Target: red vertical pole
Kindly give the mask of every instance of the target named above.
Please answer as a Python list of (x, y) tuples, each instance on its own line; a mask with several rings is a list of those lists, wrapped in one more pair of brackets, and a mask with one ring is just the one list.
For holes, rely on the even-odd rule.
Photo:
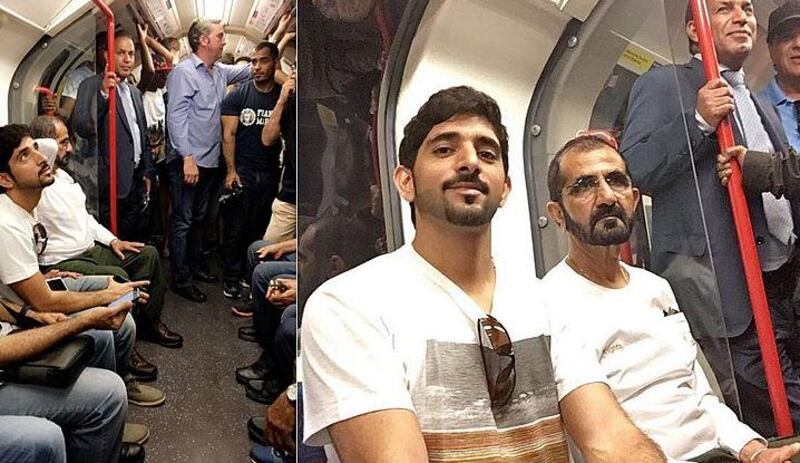
[[(774, 333), (754, 238), (747, 202), (744, 194), (740, 167), (737, 161), (733, 159), (732, 170), (728, 185), (728, 190), (753, 314), (777, 433), (780, 437), (793, 435), (793, 425), (790, 415)], [(707, 81), (720, 78), (719, 66), (705, 0), (691, 0), (691, 6)], [(721, 150), (726, 151), (735, 145), (731, 122), (729, 114), (718, 126), (717, 133)]]
[[(111, 88), (108, 97), (108, 122), (109, 184), (110, 224), (112, 233), (117, 235), (117, 172), (116, 133), (116, 88)], [(107, 37), (107, 72), (115, 72), (115, 44), (114, 33), (115, 29), (114, 18), (114, 14), (106, 4), (101, 0), (92, 0), (97, 7), (101, 10), (106, 17)]]

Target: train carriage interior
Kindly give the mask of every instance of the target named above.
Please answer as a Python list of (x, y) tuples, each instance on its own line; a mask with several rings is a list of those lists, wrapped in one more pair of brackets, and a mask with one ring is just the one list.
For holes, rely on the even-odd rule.
[[(410, 210), (400, 199), (391, 178), (404, 126), (434, 91), (456, 85), (470, 85), (494, 97), (500, 105), (509, 136), (512, 196), (493, 222), (493, 253), (497, 258), (512, 261), (520, 273), (540, 278), (566, 256), (567, 239), (548, 215), (547, 166), (557, 150), (581, 129), (607, 129), (619, 136), (623, 131), (630, 92), (637, 78), (653, 68), (687, 62), (691, 57), (685, 31), (686, 0), (306, 0), (103, 0), (115, 15), (115, 24), (137, 37), (137, 26), (147, 25), (147, 34), (157, 41), (176, 37), (178, 61), (192, 54), (187, 34), (195, 17), (221, 19), (226, 35), (225, 56), (232, 60), (251, 55), (255, 45), (283, 27), (284, 42), (278, 67), (286, 78), (296, 68), (300, 87), (297, 91), (297, 240), (301, 258), (299, 307), (316, 287), (334, 274), (326, 271), (325, 253), (340, 245), (350, 249), (355, 263), (398, 248), (414, 236)], [(203, 273), (214, 275), (216, 282), (197, 284), (209, 301), (198, 305), (167, 290), (163, 322), (185, 338), (182, 349), (166, 349), (148, 341), (135, 344), (140, 355), (159, 367), (158, 379), (152, 384), (166, 394), (166, 402), (158, 408), (130, 407), (130, 421), (148, 425), (147, 462), (245, 461), (251, 445), (246, 424), (251, 416), (264, 415), (264, 404), (248, 400), (233, 371), (259, 357), (258, 345), (239, 339), (242, 329), (252, 325), (251, 319), (232, 316), (230, 307), (240, 303), (224, 296), (220, 244), (224, 223), (213, 210), (224, 190), (219, 188), (203, 227)], [(29, 122), (47, 111), (55, 94), (56, 110), (61, 113), (70, 74), (83, 65), (96, 72), (96, 34), (106, 30), (106, 18), (91, 0), (0, 0), (0, 55), (0, 125)], [(737, 412), (741, 405), (726, 338), (710, 336), (704, 347), (717, 383), (716, 392)], [(767, 17), (782, 1), (759, 0), (755, 9), (760, 34), (745, 68), (751, 87), (762, 88), (774, 74), (765, 39)], [(630, 260), (637, 266), (650, 269), (654, 203), (646, 194), (636, 216), (636, 227), (630, 243)], [(87, 210), (96, 215), (100, 207), (99, 165), (95, 156), (76, 154), (69, 170), (87, 195)], [(159, 249), (164, 268), (170, 273), (164, 218), (152, 218), (163, 226), (153, 231), (151, 244)], [(338, 244), (312, 234), (341, 214), (348, 217), (346, 229), (331, 231)], [(714, 263), (705, 251), (698, 260), (700, 273), (714, 277)], [(721, 324), (722, 311), (718, 304), (706, 309)], [(691, 304), (691, 293), (676, 290), (680, 303)], [(318, 453), (310, 452), (299, 461), (323, 461)], [(141, 60), (137, 51), (132, 80), (139, 77)], [(695, 181), (696, 201), (703, 206), (699, 187)], [(76, 137), (76, 151), (89, 142)], [(708, 281), (707, 291), (717, 292), (715, 281)], [(242, 301), (250, 288), (241, 285)]]

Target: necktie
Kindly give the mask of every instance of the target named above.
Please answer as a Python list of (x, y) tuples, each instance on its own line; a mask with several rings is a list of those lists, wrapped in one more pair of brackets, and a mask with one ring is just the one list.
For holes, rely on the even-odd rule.
[[(775, 149), (762, 123), (761, 118), (745, 84), (743, 71), (733, 71), (729, 70), (722, 73), (724, 78), (732, 86), (736, 107), (736, 118), (748, 149), (766, 152), (774, 153)], [(793, 232), (793, 226), (790, 203), (785, 197), (777, 198), (770, 193), (763, 193), (762, 197), (767, 225), (770, 233), (784, 244), (790, 245), (796, 237)]]

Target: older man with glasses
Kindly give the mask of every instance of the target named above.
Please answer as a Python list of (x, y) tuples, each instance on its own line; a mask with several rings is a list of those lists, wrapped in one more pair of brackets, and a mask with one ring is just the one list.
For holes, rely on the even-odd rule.
[[(613, 463), (665, 461), (657, 447), (630, 423), (605, 384), (581, 384), (558, 402), (547, 336), (550, 331), (535, 277), (491, 258), (491, 220), (512, 189), (508, 173), (508, 138), (495, 100), (469, 87), (454, 87), (435, 93), (405, 128), (394, 181), (402, 197), (411, 204), (417, 234), (412, 243), (326, 281), (308, 300), (303, 321), (302, 346), (306, 442), (312, 445), (332, 444), (341, 461), (398, 461), (409, 462), (482, 461), (504, 462), (531, 461), (568, 462), (565, 428), (587, 455)], [(564, 346), (555, 370), (568, 367), (582, 372), (569, 346)]]
[(590, 133), (569, 141), (556, 154), (551, 162), (548, 175), (550, 198), (547, 208), (554, 221), (568, 232), (568, 256), (545, 276), (544, 281), (550, 299), (547, 306), (555, 323), (553, 329), (563, 335), (553, 337), (553, 350), (558, 353), (564, 345), (584, 345), (588, 367), (582, 371), (556, 368), (560, 395), (585, 382), (605, 382), (610, 386), (622, 407), (637, 426), (656, 442), (671, 460), (702, 462), (783, 462), (800, 453), (800, 443), (768, 450), (765, 440), (744, 423), (712, 393), (709, 383), (697, 360), (698, 350), (686, 320), (667, 281), (645, 270), (619, 262), (620, 245), (627, 242), (632, 230), (634, 213), (640, 198), (639, 190), (632, 186), (627, 167), (612, 136)]

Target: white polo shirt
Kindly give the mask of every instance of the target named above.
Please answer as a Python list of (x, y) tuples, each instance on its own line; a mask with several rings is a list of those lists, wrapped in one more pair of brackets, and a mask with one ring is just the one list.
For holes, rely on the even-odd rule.
[[(624, 265), (630, 276), (627, 286), (621, 289), (609, 289), (596, 284), (576, 272), (563, 261), (545, 275), (544, 282), (554, 331), (558, 323), (565, 335), (553, 338), (554, 348), (556, 343), (581, 341), (586, 344), (595, 361), (605, 373), (606, 380), (623, 408), (638, 427), (658, 444), (670, 459), (683, 460), (698, 456), (714, 448), (723, 448), (736, 455), (749, 440), (761, 439), (757, 433), (738, 420), (737, 416), (714, 395), (696, 358), (697, 348), (684, 315), (680, 312), (671, 288), (666, 280), (645, 270)], [(556, 378), (561, 398), (566, 392), (564, 386), (575, 387), (573, 376), (585, 375), (559, 367)]]

